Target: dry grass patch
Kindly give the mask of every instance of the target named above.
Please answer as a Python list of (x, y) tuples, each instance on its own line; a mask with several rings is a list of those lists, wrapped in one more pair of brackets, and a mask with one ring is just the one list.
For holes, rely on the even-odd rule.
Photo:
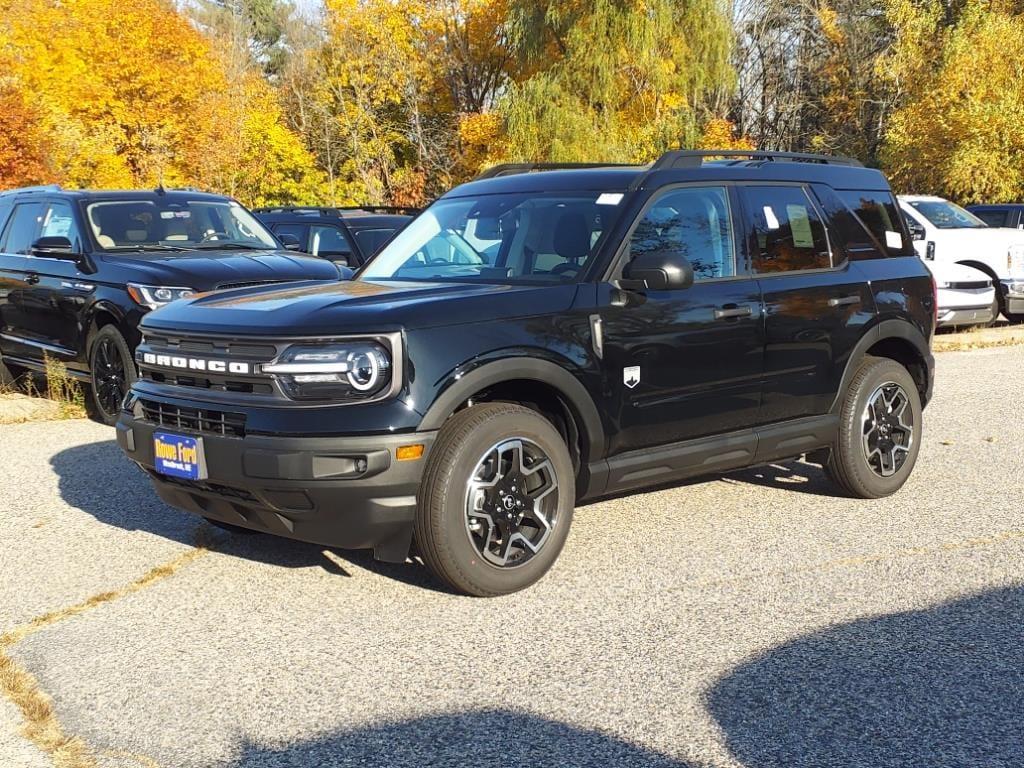
[(65, 365), (61, 361), (45, 357), (45, 387), (39, 390), (33, 377), (29, 375), (24, 376), (14, 383), (0, 385), (0, 424), (10, 424), (40, 421), (84, 418), (86, 414), (84, 390), (79, 382), (70, 376)]
[(1009, 346), (1024, 345), (1024, 325), (1000, 325), (986, 328), (979, 326), (951, 333), (937, 333), (933, 340), (933, 351), (938, 352), (962, 351)]

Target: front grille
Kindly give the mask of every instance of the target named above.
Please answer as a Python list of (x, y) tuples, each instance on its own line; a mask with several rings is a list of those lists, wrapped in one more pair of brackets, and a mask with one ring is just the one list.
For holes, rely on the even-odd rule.
[(268, 362), (274, 359), (277, 353), (277, 347), (271, 343), (246, 342), (227, 338), (208, 338), (189, 336), (164, 334), (147, 331), (143, 343), (146, 350), (156, 353), (180, 354), (213, 357), (220, 359), (233, 359), (257, 362)]
[(231, 289), (255, 287), (282, 284), (292, 281), (284, 280), (266, 280), (264, 281), (248, 281), (223, 283), (216, 286), (216, 290), (227, 290)]
[(162, 427), (191, 431), (200, 433), (230, 437), (244, 437), (246, 417), (242, 414), (209, 409), (185, 408), (153, 400), (141, 399), (137, 402), (141, 410), (141, 416), (144, 421)]
[(991, 285), (991, 281), (987, 280), (978, 280), (976, 281), (967, 281), (953, 282), (949, 283), (949, 288), (960, 290), (972, 290), (989, 288)]

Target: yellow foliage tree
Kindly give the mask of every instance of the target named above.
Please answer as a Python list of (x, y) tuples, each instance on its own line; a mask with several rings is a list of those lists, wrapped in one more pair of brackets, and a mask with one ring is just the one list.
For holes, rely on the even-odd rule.
[[(5, 20), (5, 31), (0, 43), (0, 70), (6, 74), (9, 85), (35, 106), (42, 131), (49, 138), (52, 155), (49, 164), (50, 179), (76, 187), (138, 187), (194, 185), (224, 191), (235, 189), (246, 202), (266, 201), (268, 184), (278, 183), (300, 197), (295, 185), (313, 186), (317, 180), (312, 159), (283, 124), (279, 107), (264, 83), (242, 84), (247, 99), (239, 104), (236, 95), (238, 84), (230, 82), (209, 40), (180, 15), (172, 3), (161, 0), (138, 0), (128, 3), (111, 0), (0, 0), (0, 14)], [(264, 175), (267, 180), (249, 178), (249, 174)], [(303, 188), (305, 197), (316, 191)], [(235, 181), (226, 189), (224, 179)]]
[(1020, 63), (1024, 58), (1024, 18), (999, 5), (981, 0), (967, 0), (957, 24), (946, 26), (944, 4), (936, 0), (921, 3), (908, 0), (891, 0), (888, 11), (899, 34), (890, 54), (883, 59), (878, 71), (901, 89), (901, 105), (891, 117), (881, 154), (882, 165), (899, 189), (906, 192), (937, 193), (963, 202), (1020, 200), (1024, 195), (1024, 81)]

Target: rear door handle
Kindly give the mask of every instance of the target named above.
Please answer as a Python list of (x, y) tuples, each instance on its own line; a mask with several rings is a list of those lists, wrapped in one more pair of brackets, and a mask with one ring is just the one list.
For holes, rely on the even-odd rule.
[(26, 274), (25, 280), (27, 284), (34, 285), (40, 283), (40, 277), (38, 273), (32, 272)]
[(829, 299), (828, 303), (830, 307), (834, 307), (859, 304), (861, 303), (861, 298), (858, 294), (853, 296), (839, 297), (834, 297)]
[(752, 308), (748, 305), (744, 306), (727, 305), (714, 311), (714, 316), (716, 320), (743, 317), (748, 317), (752, 315)]

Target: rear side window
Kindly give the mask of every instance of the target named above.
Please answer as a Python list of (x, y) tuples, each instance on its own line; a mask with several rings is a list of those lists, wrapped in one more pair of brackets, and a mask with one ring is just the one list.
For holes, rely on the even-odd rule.
[(796, 186), (752, 186), (740, 189), (752, 226), (750, 234), (754, 273), (763, 274), (830, 268), (832, 263), (825, 227), (821, 217), (804, 189)]
[(686, 187), (667, 192), (660, 196), (647, 211), (637, 225), (630, 239), (630, 259), (647, 252), (680, 252), (691, 263), (696, 281), (736, 276), (732, 229), (727, 191), (723, 188)]
[(29, 254), (37, 232), (40, 222), (42, 206), (38, 203), (24, 203), (16, 206), (4, 232), (2, 250), (8, 253)]
[(881, 191), (851, 190), (843, 190), (836, 192), (844, 203), (858, 218), (868, 231), (877, 240), (877, 246), (890, 255), (902, 255), (905, 245), (896, 202), (890, 193)]

